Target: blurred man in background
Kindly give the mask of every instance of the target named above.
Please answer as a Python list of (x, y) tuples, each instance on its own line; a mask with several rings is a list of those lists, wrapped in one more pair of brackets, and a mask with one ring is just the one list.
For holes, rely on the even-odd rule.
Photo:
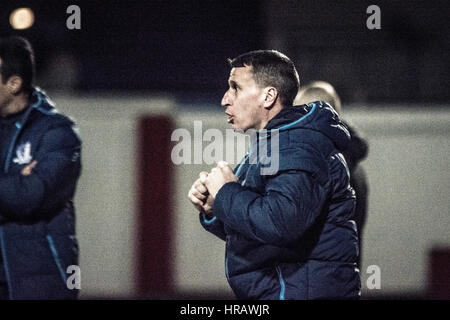
[[(238, 299), (358, 299), (360, 292), (360, 280), (357, 266), (357, 237), (355, 223), (351, 220), (355, 202), (353, 191), (349, 186), (348, 168), (338, 150), (345, 149), (351, 138), (333, 108), (321, 101), (300, 107), (291, 106), (299, 88), (299, 78), (294, 65), (290, 59), (277, 51), (262, 50), (245, 53), (230, 61), (229, 88), (221, 101), (227, 117), (234, 130), (255, 130), (258, 138), (250, 142), (251, 154), (247, 155), (234, 172), (228, 165), (221, 163), (209, 173), (202, 172), (189, 191), (189, 199), (200, 212), (200, 221), (204, 228), (226, 242), (226, 275), (229, 283)], [(262, 155), (258, 154), (256, 163), (252, 162), (253, 153), (268, 150), (272, 157), (278, 157), (279, 165), (275, 172), (265, 173), (263, 169), (268, 165)], [(275, 140), (279, 141), (278, 148), (272, 148)]]
[(362, 248), (362, 242), (363, 232), (367, 216), (368, 194), (368, 186), (366, 174), (364, 169), (360, 162), (366, 158), (368, 151), (368, 145), (365, 139), (359, 136), (355, 128), (348, 123), (342, 120), (342, 110), (340, 98), (335, 89), (330, 83), (322, 81), (315, 81), (301, 87), (294, 102), (295, 106), (309, 103), (315, 101), (324, 101), (330, 104), (337, 112), (340, 115), (341, 121), (345, 123), (351, 134), (351, 141), (347, 148), (343, 152), (345, 158), (347, 162), (350, 172), (350, 185), (355, 189), (356, 197), (355, 220), (357, 225), (359, 244), (359, 251), (358, 265), (361, 266)]
[(30, 43), (22, 37), (13, 37), (0, 40), (0, 238), (0, 299), (72, 299), (77, 297), (77, 290), (70, 290), (67, 285), (67, 266), (78, 264), (78, 247), (75, 235), (75, 218), (72, 200), (81, 168), (80, 156), (81, 142), (74, 130), (74, 123), (68, 118), (58, 113), (49, 99), (42, 91), (32, 86), (34, 75), (34, 54)]

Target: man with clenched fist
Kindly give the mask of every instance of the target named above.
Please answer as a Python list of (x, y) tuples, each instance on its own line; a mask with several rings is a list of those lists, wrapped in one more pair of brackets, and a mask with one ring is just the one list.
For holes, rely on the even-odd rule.
[[(228, 82), (229, 86), (221, 102), (227, 116), (227, 120), (235, 131), (252, 132), (255, 138), (250, 141), (250, 151), (234, 171), (224, 162), (220, 162), (210, 173), (202, 172), (189, 191), (189, 199), (200, 213), (200, 222), (205, 229), (226, 242), (225, 270), (228, 282), (238, 299), (358, 299), (360, 295), (360, 278), (357, 266), (358, 244), (356, 225), (354, 220), (355, 195), (350, 183), (348, 166), (342, 153), (351, 141), (348, 129), (331, 106), (324, 102), (318, 101), (299, 106), (292, 105), (299, 88), (299, 78), (294, 65), (290, 59), (277, 51), (260, 50), (245, 53), (230, 61), (231, 70)], [(276, 169), (268, 171), (267, 167)]]

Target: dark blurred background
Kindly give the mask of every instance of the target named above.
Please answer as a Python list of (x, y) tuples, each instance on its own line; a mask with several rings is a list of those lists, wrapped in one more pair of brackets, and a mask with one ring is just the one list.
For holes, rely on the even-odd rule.
[[(44, 84), (51, 88), (55, 64), (66, 64), (73, 77), (66, 84), (77, 91), (92, 92), (109, 90), (169, 93), (182, 102), (192, 101), (218, 104), (225, 88), (228, 69), (225, 59), (253, 49), (278, 49), (292, 58), (296, 64), (303, 83), (318, 79), (328, 81), (334, 84), (344, 103), (365, 102), (422, 102), (441, 103), (450, 101), (449, 79), (450, 59), (448, 53), (450, 46), (450, 6), (448, 1), (357, 1), (345, 0), (337, 2), (320, 0), (312, 1), (74, 1), (50, 1), (34, 0), (2, 3), (0, 22), (0, 36), (19, 34), (29, 37), (35, 47), (39, 73)], [(13, 30), (9, 22), (9, 14), (16, 7), (30, 7), (35, 15), (35, 23), (31, 28), (24, 30)], [(81, 30), (67, 30), (66, 25), (66, 7), (76, 3), (81, 9)], [(381, 10), (381, 30), (370, 30), (366, 28), (367, 6), (377, 4)]]

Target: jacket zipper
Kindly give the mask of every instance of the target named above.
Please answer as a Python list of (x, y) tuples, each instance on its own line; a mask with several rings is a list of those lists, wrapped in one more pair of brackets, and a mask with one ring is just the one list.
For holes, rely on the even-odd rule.
[(279, 299), (281, 300), (285, 300), (285, 282), (283, 276), (281, 272), (281, 270), (278, 265), (276, 268), (276, 270), (279, 278), (280, 288), (281, 286), (280, 291)]
[(229, 239), (229, 235), (227, 235), (226, 238), (226, 242), (225, 259), (225, 274), (228, 282), (230, 282), (229, 278), (228, 267), (228, 253)]
[(29, 116), (33, 108), (32, 104), (20, 120), (15, 123), (17, 130), (12, 139), (9, 148), (7, 155), (6, 161), (4, 167), (4, 173), (8, 173), (12, 155), (12, 153), (18, 137), (21, 132), (23, 127)]
[(66, 286), (67, 281), (67, 277), (65, 272), (63, 269), (62, 264), (52, 237), (50, 236), (52, 235), (47, 235), (46, 237), (55, 263), (61, 276), (63, 282)]

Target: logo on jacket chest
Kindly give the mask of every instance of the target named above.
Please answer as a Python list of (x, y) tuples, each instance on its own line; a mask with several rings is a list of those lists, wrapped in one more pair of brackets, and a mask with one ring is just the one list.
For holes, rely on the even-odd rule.
[(30, 141), (25, 143), (21, 144), (17, 147), (16, 152), (16, 158), (13, 159), (13, 162), (20, 165), (26, 164), (30, 163), (33, 158), (31, 155), (31, 145)]

